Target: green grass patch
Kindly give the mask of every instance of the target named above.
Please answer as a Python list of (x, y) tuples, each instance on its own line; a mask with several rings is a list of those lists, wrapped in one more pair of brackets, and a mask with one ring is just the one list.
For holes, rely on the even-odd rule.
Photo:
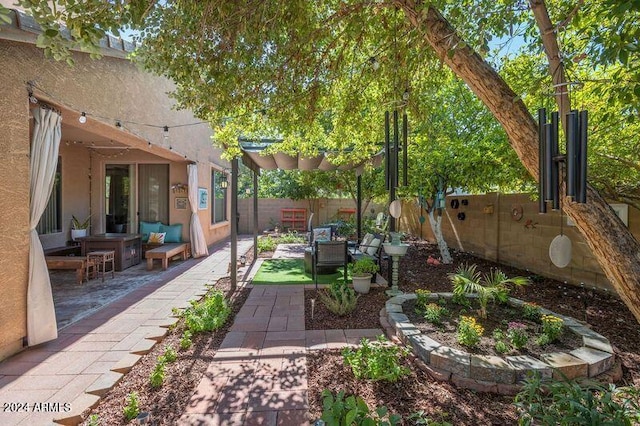
[[(314, 281), (311, 275), (304, 272), (304, 259), (266, 259), (260, 267), (253, 280), (253, 285), (272, 285), (295, 284), (313, 284)], [(330, 284), (336, 282), (343, 282), (343, 272), (342, 268), (338, 268), (336, 273), (324, 275), (318, 274), (318, 284)], [(349, 273), (348, 278), (348, 282), (352, 281)]]

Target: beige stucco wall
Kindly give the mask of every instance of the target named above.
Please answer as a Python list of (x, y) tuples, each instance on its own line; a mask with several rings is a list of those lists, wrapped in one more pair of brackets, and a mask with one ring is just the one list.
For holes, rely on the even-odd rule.
[[(447, 197), (442, 224), (445, 239), (450, 247), (475, 254), (481, 257), (517, 267), (545, 276), (550, 277), (576, 285), (595, 286), (599, 288), (611, 290), (612, 288), (593, 254), (576, 227), (567, 225), (567, 217), (551, 211), (546, 214), (538, 214), (538, 202), (533, 200), (526, 194), (507, 194), (492, 193), (483, 195)], [(566, 268), (557, 268), (549, 259), (549, 246), (553, 239), (562, 232), (572, 240), (572, 261)], [(415, 203), (408, 202), (403, 209), (402, 225), (404, 230), (428, 240), (434, 240), (428, 221), (419, 226), (419, 213)], [(629, 206), (628, 215), (628, 227), (635, 236), (640, 236), (640, 211)], [(522, 208), (523, 214), (521, 220), (515, 220), (512, 213), (514, 208)], [(458, 199), (460, 206), (454, 210), (450, 205), (452, 199)], [(460, 212), (465, 214), (464, 220), (457, 219)], [(468, 205), (462, 205), (462, 200), (468, 200)]]
[[(96, 61), (81, 53), (74, 53), (75, 67), (45, 59), (41, 51), (30, 44), (0, 39), (0, 78), (2, 82), (0, 112), (3, 130), (0, 134), (0, 151), (4, 155), (0, 170), (0, 222), (3, 226), (3, 238), (0, 243), (0, 360), (19, 349), (26, 332), (26, 296), (28, 276), (29, 158), (29, 104), (27, 100), (26, 81), (34, 81), (39, 88), (35, 92), (36, 97), (59, 108), (63, 115), (63, 132), (60, 153), (62, 159), (63, 233), (41, 237), (45, 247), (62, 246), (68, 240), (71, 214), (82, 218), (92, 212), (92, 233), (104, 232), (104, 221), (100, 213), (103, 201), (102, 184), (105, 160), (94, 155), (90, 161), (90, 138), (85, 137), (82, 144), (74, 144), (66, 138), (64, 129), (88, 131), (100, 138), (128, 145), (132, 149), (117, 161), (170, 163), (170, 184), (187, 182), (187, 165), (191, 160), (197, 163), (199, 171), (199, 186), (210, 189), (211, 167), (224, 168), (226, 163), (220, 160), (220, 151), (211, 146), (211, 129), (205, 124), (182, 127), (173, 127), (199, 121), (189, 112), (172, 110), (174, 103), (167, 94), (174, 86), (168, 80), (145, 73), (126, 59), (106, 56)], [(207, 241), (211, 244), (229, 235), (229, 222), (211, 227), (209, 210), (201, 210), (199, 214)], [(187, 195), (170, 193), (170, 223), (185, 223), (183, 238), (188, 239), (190, 210), (174, 210), (174, 197)], [(81, 125), (77, 119), (81, 111), (87, 112), (88, 122)], [(115, 128), (115, 119), (124, 120), (124, 129)], [(164, 139), (162, 127), (169, 126), (169, 139)], [(91, 186), (91, 202), (88, 197)]]

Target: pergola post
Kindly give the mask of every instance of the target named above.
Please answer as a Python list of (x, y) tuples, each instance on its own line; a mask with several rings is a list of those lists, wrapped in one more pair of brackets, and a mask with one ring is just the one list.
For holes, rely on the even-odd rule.
[(230, 260), (231, 264), (230, 273), (231, 284), (232, 288), (235, 288), (237, 284), (237, 273), (238, 229), (238, 194), (237, 196), (238, 188), (238, 161), (235, 157), (231, 162), (231, 216), (230, 220), (231, 224), (231, 243)]
[(258, 235), (259, 231), (258, 222), (258, 171), (254, 169), (253, 174), (253, 222), (254, 240), (253, 249), (254, 263), (258, 257)]

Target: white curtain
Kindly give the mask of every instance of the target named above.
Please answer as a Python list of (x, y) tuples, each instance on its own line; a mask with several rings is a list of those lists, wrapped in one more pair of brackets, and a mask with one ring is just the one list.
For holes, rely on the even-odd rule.
[(190, 224), (190, 235), (192, 256), (195, 258), (209, 255), (207, 244), (199, 218), (198, 213), (198, 173), (196, 164), (188, 164), (188, 197), (192, 213)]
[(30, 160), (30, 240), (29, 263), (29, 279), (27, 295), (27, 329), (28, 345), (32, 346), (41, 343), (57, 338), (57, 325), (49, 275), (42, 246), (36, 228), (45, 209), (52, 190), (58, 159), (59, 146), (61, 137), (61, 118), (60, 114), (50, 109), (38, 108), (33, 110), (34, 124)]

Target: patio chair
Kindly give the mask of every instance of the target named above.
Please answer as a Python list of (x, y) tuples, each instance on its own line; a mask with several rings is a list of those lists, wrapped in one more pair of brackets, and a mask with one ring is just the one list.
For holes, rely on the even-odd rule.
[(338, 267), (342, 266), (344, 271), (344, 281), (347, 282), (347, 267), (348, 263), (347, 248), (347, 241), (316, 241), (314, 244), (314, 249), (312, 259), (312, 274), (314, 279), (316, 290), (318, 287), (318, 267)]

